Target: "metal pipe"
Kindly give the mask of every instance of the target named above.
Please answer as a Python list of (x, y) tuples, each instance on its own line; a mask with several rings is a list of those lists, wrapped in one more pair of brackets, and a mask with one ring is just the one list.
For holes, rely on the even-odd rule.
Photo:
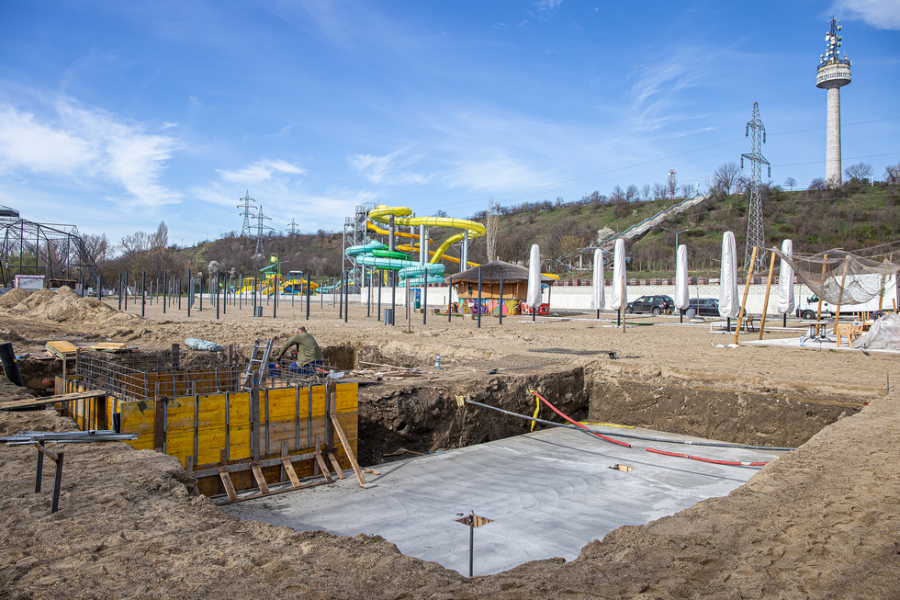
[(499, 316), (499, 324), (502, 325), (504, 304), (503, 303), (503, 289), (504, 283), (503, 276), (501, 273), (500, 277), (499, 302), (498, 312)]
[(482, 302), (482, 268), (480, 265), (478, 268), (478, 312), (477, 327), (481, 328)]
[(473, 577), (473, 565), (474, 543), (474, 511), (470, 511), (469, 520), (469, 577)]
[(142, 297), (141, 314), (142, 317), (145, 317), (146, 297), (146, 292), (145, 288), (146, 284), (146, 275), (145, 271), (142, 271), (141, 290)]

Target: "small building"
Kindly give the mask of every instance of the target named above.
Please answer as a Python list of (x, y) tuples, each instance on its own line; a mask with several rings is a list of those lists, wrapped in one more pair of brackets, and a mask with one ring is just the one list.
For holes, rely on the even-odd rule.
[[(498, 316), (501, 309), (500, 280), (503, 276), (503, 316), (522, 314), (522, 308), (527, 295), (529, 269), (501, 261), (493, 261), (446, 278), (459, 296), (459, 311), (465, 314), (480, 312), (484, 315)], [(478, 289), (479, 267), (481, 271), (481, 305), (479, 310), (478, 299), (479, 293)], [(554, 280), (542, 274), (542, 284), (552, 284)]]

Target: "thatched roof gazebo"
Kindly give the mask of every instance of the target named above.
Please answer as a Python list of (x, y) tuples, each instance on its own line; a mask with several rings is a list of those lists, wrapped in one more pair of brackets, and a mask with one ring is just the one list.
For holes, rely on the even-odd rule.
[[(504, 298), (522, 300), (526, 299), (529, 270), (524, 267), (510, 264), (503, 261), (494, 261), (480, 266), (482, 285), (482, 298), (492, 299), (500, 297), (500, 279), (502, 275), (504, 285), (503, 294)], [(460, 298), (474, 298), (478, 296), (478, 275), (479, 267), (474, 267), (444, 279), (455, 287)], [(554, 280), (542, 274), (542, 283), (552, 284)]]

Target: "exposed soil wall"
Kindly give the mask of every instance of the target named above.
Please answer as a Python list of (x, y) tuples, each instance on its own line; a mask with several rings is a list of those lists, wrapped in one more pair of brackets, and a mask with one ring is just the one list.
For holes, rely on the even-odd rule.
[[(584, 394), (584, 371), (579, 367), (557, 372), (528, 376), (496, 375), (473, 377), (449, 377), (443, 380), (408, 383), (389, 383), (360, 389), (359, 418), (359, 457), (361, 462), (369, 465), (383, 462), (386, 454), (394, 453), (402, 448), (422, 453), (482, 443), (528, 432), (531, 424), (527, 421), (470, 405), (458, 406), (456, 400), (459, 396), (522, 414), (534, 412), (535, 400), (528, 390), (532, 388), (551, 399), (558, 408), (576, 418), (586, 418), (588, 402)], [(549, 418), (549, 410), (542, 407), (541, 418)]]
[(698, 379), (687, 380), (665, 376), (659, 369), (647, 371), (609, 370), (601, 368), (590, 370), (586, 377), (590, 400), (589, 419), (627, 424), (666, 432), (686, 434), (721, 441), (758, 445), (798, 447), (826, 426), (861, 410), (864, 404), (857, 399), (837, 395), (805, 394), (792, 390), (733, 390), (717, 381)]

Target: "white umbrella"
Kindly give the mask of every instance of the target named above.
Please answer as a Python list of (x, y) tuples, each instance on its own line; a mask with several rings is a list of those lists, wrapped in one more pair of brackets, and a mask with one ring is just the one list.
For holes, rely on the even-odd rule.
[(596, 249), (594, 254), (593, 273), (593, 284), (591, 302), (591, 309), (597, 310), (599, 319), (599, 311), (604, 308), (605, 301), (604, 262), (602, 249)]
[(675, 308), (684, 311), (689, 307), (688, 265), (687, 247), (683, 244), (677, 248), (676, 267), (676, 272), (674, 298)]
[(534, 244), (531, 249), (528, 284), (526, 298), (526, 302), (531, 308), (535, 314), (542, 299), (540, 263), (540, 250), (538, 245)]
[(614, 250), (613, 287), (613, 293), (610, 308), (617, 310), (624, 307), (627, 303), (627, 288), (625, 283), (626, 269), (626, 260), (624, 240), (618, 238), (615, 243)]
[[(780, 263), (777, 310), (779, 313), (786, 314), (792, 313), (795, 309), (794, 290), (793, 282), (794, 272), (791, 266), (782, 258)], [(792, 240), (784, 240), (782, 246), (782, 253), (787, 256), (792, 256)]]
[(719, 309), (720, 317), (735, 318), (739, 315), (740, 305), (738, 300), (737, 269), (734, 232), (726, 231), (723, 237), (720, 278)]

